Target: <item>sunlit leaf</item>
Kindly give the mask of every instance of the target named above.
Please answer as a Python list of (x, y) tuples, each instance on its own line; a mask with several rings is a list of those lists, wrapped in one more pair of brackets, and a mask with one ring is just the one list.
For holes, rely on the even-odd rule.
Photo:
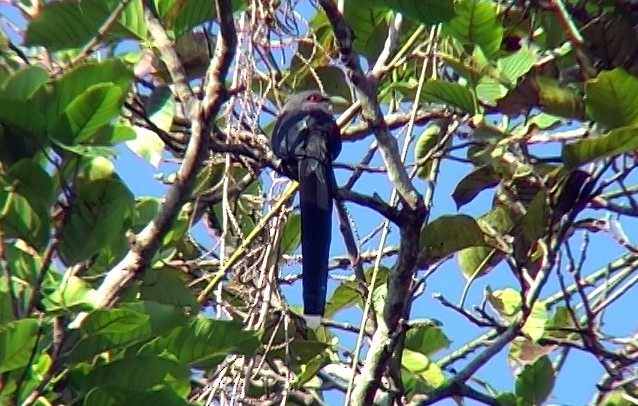
[(467, 247), (485, 245), (483, 233), (477, 223), (472, 217), (465, 215), (446, 215), (438, 218), (431, 222), (422, 229), (420, 237), (420, 249), (418, 262), (419, 266), (425, 266), (432, 261), (445, 257)]
[(615, 69), (611, 71), (603, 71), (595, 78), (588, 81), (585, 86), (585, 102), (588, 115), (599, 122), (604, 126), (611, 129), (638, 124), (638, 78), (621, 69)]
[(422, 96), (426, 99), (433, 102), (438, 102), (451, 105), (461, 109), (468, 114), (472, 114), (476, 113), (476, 105), (472, 94), (468, 88), (457, 83), (448, 82), (441, 80), (432, 80), (425, 83), (422, 90)]
[[(425, 158), (438, 143), (441, 131), (441, 127), (436, 123), (430, 123), (423, 131), (416, 142), (415, 149), (415, 161), (418, 163)], [(432, 163), (432, 159), (430, 156), (430, 160), (426, 163), (418, 166), (416, 174), (421, 178), (427, 178), (430, 174)]]
[(575, 167), (590, 162), (630, 152), (638, 149), (638, 138), (636, 134), (638, 130), (638, 126), (634, 125), (615, 129), (601, 136), (593, 136), (564, 146), (562, 154), (562, 159), (568, 166)]
[(39, 66), (29, 66), (20, 70), (8, 78), (0, 91), (0, 96), (10, 99), (24, 101), (28, 100), (37, 89), (49, 79), (49, 73), (43, 68)]
[(136, 134), (136, 139), (127, 141), (127, 145), (132, 151), (156, 168), (160, 165), (162, 158), (162, 152), (164, 149), (165, 145), (157, 134), (146, 128), (137, 126), (132, 127)]
[(392, 0), (368, 0), (371, 5), (387, 7), (401, 13), (405, 16), (421, 23), (428, 24), (435, 24), (450, 20), (454, 15), (453, 0), (404, 0), (400, 1)]
[(37, 345), (37, 338), (39, 321), (36, 319), (26, 318), (5, 324), (0, 329), (0, 372), (11, 371), (26, 366), (34, 350), (34, 346)]
[(517, 376), (515, 384), (515, 391), (516, 395), (524, 399), (527, 405), (540, 405), (546, 400), (554, 386), (555, 381), (554, 370), (551, 362), (548, 356), (543, 356), (537, 360), (534, 364), (526, 365), (522, 371)]
[(60, 236), (59, 249), (61, 257), (69, 265), (79, 260), (88, 258), (102, 249), (107, 245), (114, 243), (115, 239), (122, 238), (126, 220), (131, 216), (133, 205), (133, 196), (129, 189), (118, 179), (99, 180), (89, 184), (83, 183), (76, 189), (77, 196), (72, 202), (70, 217)]
[(456, 16), (449, 21), (444, 29), (463, 43), (477, 45), (481, 47), (487, 56), (495, 54), (500, 48), (503, 35), (503, 29), (497, 16), (495, 7), (492, 2), (471, 0), (462, 0), (456, 2), (454, 8)]
[[(40, 9), (35, 19), (31, 20), (27, 27), (25, 41), (27, 46), (34, 46), (38, 45), (46, 47), (51, 51), (80, 47), (85, 44), (97, 34), (98, 30), (122, 2), (118, 0), (72, 0), (64, 1), (47, 2)], [(146, 27), (143, 17), (142, 0), (131, 0), (117, 20), (106, 33), (106, 38), (119, 38), (144, 39), (146, 35)]]

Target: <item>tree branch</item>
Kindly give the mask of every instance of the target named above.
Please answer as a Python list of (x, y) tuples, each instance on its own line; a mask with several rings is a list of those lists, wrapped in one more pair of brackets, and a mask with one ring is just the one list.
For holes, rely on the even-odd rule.
[[(218, 13), (220, 28), (213, 59), (206, 75), (205, 96), (201, 104), (194, 99), (192, 89), (184, 82), (176, 89), (181, 100), (192, 107), (188, 110), (191, 116), (192, 132), (183, 161), (159, 211), (152, 221), (137, 235), (135, 243), (124, 258), (110, 271), (97, 291), (101, 306), (106, 307), (114, 305), (128, 286), (142, 276), (164, 235), (168, 232), (181, 208), (189, 199), (197, 172), (208, 152), (211, 124), (228, 95), (224, 87), (224, 82), (235, 53), (237, 39), (233, 20), (230, 0), (216, 0), (216, 8)], [(159, 49), (166, 66), (177, 68), (169, 70), (176, 85), (181, 80), (179, 72), (183, 72), (183, 67), (174, 67), (177, 56), (172, 47), (163, 46)], [(168, 38), (164, 30), (147, 9), (146, 16), (151, 22), (149, 29), (156, 40), (164, 40)]]
[(341, 55), (341, 59), (347, 69), (349, 77), (355, 87), (362, 106), (362, 116), (374, 131), (380, 149), (381, 155), (388, 169), (388, 177), (396, 189), (401, 200), (410, 209), (415, 210), (423, 204), (421, 197), (412, 184), (400, 158), (397, 141), (390, 133), (376, 98), (376, 81), (369, 79), (364, 73), (360, 65), (358, 57), (352, 46), (353, 34), (344, 17), (333, 0), (318, 0), (324, 10), (332, 26)]

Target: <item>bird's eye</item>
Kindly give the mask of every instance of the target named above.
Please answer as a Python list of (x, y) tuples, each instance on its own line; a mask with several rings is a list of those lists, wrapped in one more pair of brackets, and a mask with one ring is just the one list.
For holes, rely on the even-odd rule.
[(307, 97), (307, 101), (311, 102), (316, 103), (323, 101), (323, 97), (317, 94), (313, 94)]

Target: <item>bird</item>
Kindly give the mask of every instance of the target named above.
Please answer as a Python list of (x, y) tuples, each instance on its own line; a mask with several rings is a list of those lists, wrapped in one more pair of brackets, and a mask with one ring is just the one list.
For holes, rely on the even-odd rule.
[(299, 182), (301, 223), (302, 267), (302, 285), (304, 309), (304, 316), (315, 324), (324, 314), (327, 291), (328, 268), (331, 234), (333, 200), (336, 190), (336, 183), (332, 163), (338, 157), (342, 147), (340, 131), (332, 114), (330, 99), (319, 91), (310, 90), (297, 93), (289, 97), (277, 117), (271, 139), (272, 152), (282, 161), (282, 168), (285, 175)]

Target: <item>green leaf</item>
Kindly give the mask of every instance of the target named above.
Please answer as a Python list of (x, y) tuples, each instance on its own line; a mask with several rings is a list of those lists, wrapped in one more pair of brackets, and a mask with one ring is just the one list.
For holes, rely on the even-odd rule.
[(326, 317), (330, 317), (338, 311), (351, 306), (356, 305), (362, 306), (363, 301), (354, 281), (347, 281), (349, 282), (340, 283), (330, 297), (326, 304), (324, 312)]
[(467, 87), (457, 83), (448, 82), (436, 79), (438, 80), (429, 80), (423, 85), (422, 96), (427, 100), (433, 102), (438, 102), (451, 105), (457, 107), (470, 114), (475, 114), (477, 110), (476, 104), (473, 95)]
[(23, 159), (10, 167), (7, 175), (15, 192), (26, 197), (32, 206), (38, 206), (38, 208), (46, 211), (54, 200), (54, 190), (53, 181), (50, 175), (37, 163), (27, 159)]
[(17, 237), (23, 239), (36, 248), (43, 248), (47, 243), (49, 236), (49, 205), (52, 199), (53, 187), (51, 178), (37, 163), (27, 160), (23, 160), (13, 165), (5, 175), (0, 172), (0, 226), (8, 237)]
[[(487, 287), (486, 292), (487, 300), (497, 313), (506, 321), (511, 322), (519, 312), (521, 307), (521, 293), (511, 288), (493, 291)], [(535, 341), (542, 337), (545, 331), (549, 318), (545, 304), (540, 301), (536, 301), (533, 307), (530, 315), (523, 326), (522, 331)]]
[[(427, 156), (430, 152), (438, 143), (440, 136), (441, 128), (437, 123), (431, 122), (423, 131), (416, 142), (415, 149), (415, 160), (418, 163)], [(429, 177), (430, 175), (432, 165), (432, 161), (430, 161), (417, 167), (417, 176), (424, 179)]]
[[(89, 313), (80, 326), (83, 337), (73, 349), (70, 354), (70, 359), (74, 362), (85, 360), (90, 360), (96, 355), (107, 350), (112, 351), (149, 340), (167, 333), (177, 327), (185, 325), (187, 319), (182, 309), (172, 306), (148, 301), (122, 304), (116, 308), (108, 309), (98, 309)], [(162, 352), (157, 350), (157, 354)]]
[(38, 66), (28, 66), (18, 71), (13, 75), (10, 76), (3, 86), (0, 92), (0, 96), (5, 97), (8, 99), (23, 101), (27, 101), (41, 85), (48, 81), (49, 77), (49, 74), (47, 70)]
[(134, 125), (133, 129), (137, 137), (133, 140), (127, 141), (126, 144), (133, 152), (152, 165), (153, 167), (158, 168), (162, 158), (162, 153), (165, 145), (157, 134), (145, 128)]
[(170, 131), (173, 121), (175, 107), (175, 103), (173, 95), (169, 86), (163, 85), (165, 86), (158, 86), (149, 97), (146, 104), (146, 109), (149, 120), (159, 128), (165, 131)]
[(638, 125), (616, 128), (601, 136), (593, 136), (564, 146), (562, 153), (562, 159), (565, 164), (571, 167), (576, 167), (583, 164), (615, 156), (620, 154), (632, 152), (638, 148)]
[(466, 215), (446, 215), (438, 218), (428, 224), (422, 229), (420, 237), (420, 250), (417, 262), (419, 267), (424, 267), (436, 260), (443, 258), (465, 248), (473, 246), (481, 246), (485, 245), (483, 233), (480, 228), (475, 219)]
[[(159, 16), (168, 28), (172, 29), (176, 38), (197, 25), (209, 21), (217, 17), (215, 3), (207, 0), (192, 0), (188, 1), (178, 0), (154, 0), (155, 6)], [(234, 12), (242, 10), (246, 8), (246, 2), (242, 0), (232, 0), (232, 8)]]
[(499, 51), (503, 36), (503, 29), (498, 18), (493, 2), (472, 0), (462, 0), (456, 2), (454, 7), (456, 16), (449, 21), (445, 26), (446, 31), (465, 44), (479, 45), (488, 57), (494, 55)]
[(68, 265), (92, 256), (108, 245), (114, 244), (123, 235), (127, 220), (132, 214), (134, 202), (132, 193), (121, 180), (115, 178), (100, 180), (90, 183), (81, 183), (76, 190), (77, 196), (73, 199), (69, 218), (60, 236), (59, 251), (62, 258)]
[(582, 95), (572, 89), (563, 86), (555, 79), (542, 76), (538, 76), (535, 81), (538, 89), (538, 102), (545, 112), (550, 114), (564, 117), (582, 119), (584, 116), (584, 109)]
[(540, 405), (545, 401), (551, 392), (555, 382), (555, 376), (551, 361), (548, 356), (543, 356), (532, 364), (526, 365), (516, 378), (515, 387), (515, 393), (519, 398), (524, 400), (524, 405)]
[(76, 276), (72, 276), (62, 281), (59, 285), (58, 289), (50, 295), (42, 300), (48, 312), (54, 312), (70, 310), (72, 311), (89, 310), (95, 309), (99, 304), (99, 298), (96, 292), (89, 283)]
[(531, 242), (537, 240), (547, 233), (550, 210), (546, 192), (542, 190), (535, 195), (530, 204), (527, 211), (521, 220), (522, 231), (526, 239)]
[(39, 321), (36, 319), (31, 319), (27, 318), (11, 322), (4, 325), (0, 328), (0, 372), (11, 371), (26, 366), (34, 350), (39, 328)]
[(122, 62), (116, 59), (109, 59), (101, 63), (91, 62), (81, 65), (38, 89), (32, 99), (41, 110), (45, 112), (47, 129), (52, 134), (58, 125), (58, 120), (62, 117), (69, 106), (77, 97), (83, 94), (90, 88), (99, 84), (108, 84), (116, 86), (121, 90), (120, 97), (115, 104), (120, 107), (128, 93), (132, 82), (133, 74), (129, 68)]
[(366, 57), (371, 64), (376, 61), (383, 47), (387, 34), (387, 17), (389, 16), (388, 9), (383, 7), (370, 7), (369, 1), (365, 0), (351, 0), (345, 5), (344, 15), (351, 28), (356, 35), (353, 45), (354, 49), (361, 55)]
[(404, 0), (400, 1), (392, 0), (369, 0), (369, 5), (376, 6), (386, 7), (402, 14), (406, 17), (413, 19), (418, 22), (425, 24), (432, 25), (450, 20), (454, 15), (454, 8), (452, 0)]
[(350, 100), (351, 96), (350, 89), (345, 79), (343, 71), (339, 68), (335, 66), (320, 66), (314, 68), (312, 73), (308, 70), (304, 70), (303, 73), (297, 76), (294, 87), (297, 91), (306, 90), (313, 90), (319, 88), (323, 88), (325, 92), (333, 97), (339, 97), (346, 100)]
[(288, 217), (283, 233), (280, 246), (280, 252), (283, 254), (291, 254), (299, 247), (301, 240), (301, 215), (297, 213), (293, 213)]
[(520, 78), (532, 68), (536, 60), (534, 53), (527, 46), (514, 53), (498, 60), (497, 63), (497, 75), (488, 75), (481, 78), (476, 88), (477, 95), (483, 100), (487, 101), (488, 103), (493, 104), (499, 99), (505, 96), (510, 88), (514, 86)]
[(536, 61), (536, 57), (535, 54), (530, 47), (524, 46), (519, 50), (512, 54), (499, 59), (497, 62), (497, 67), (501, 75), (509, 80), (512, 84), (516, 84), (517, 80), (527, 74), (534, 65)]
[(45, 119), (38, 106), (28, 101), (23, 101), (13, 100), (0, 96), (0, 136), (0, 158), (5, 165), (10, 165), (24, 158), (30, 159), (35, 157), (37, 153), (48, 147), (48, 141), (46, 137), (46, 132)]
[[(27, 46), (44, 46), (50, 51), (75, 48), (85, 45), (89, 40), (95, 36), (99, 29), (121, 3), (119, 0), (70, 0), (45, 3), (40, 9), (37, 15), (27, 26), (25, 41)], [(142, 0), (131, 0), (119, 17), (107, 32), (106, 39), (123, 38), (142, 40), (146, 37), (146, 27), (144, 22)]]
[[(486, 246), (480, 246), (476, 247), (471, 247), (461, 250), (458, 255), (459, 266), (466, 279), (487, 274), (492, 269), (505, 257), (505, 253), (495, 248)], [(499, 205), (477, 219), (478, 224), (488, 237), (500, 237), (510, 231), (514, 225), (514, 222), (503, 207)]]
[(190, 320), (187, 326), (174, 331), (167, 337), (154, 340), (140, 349), (140, 353), (146, 354), (159, 353), (163, 349), (171, 353), (181, 362), (192, 366), (208, 362), (216, 363), (229, 354), (252, 354), (260, 345), (257, 333), (244, 330), (242, 324), (230, 321), (208, 319), (200, 316)]
[(125, 404), (134, 405), (151, 405), (174, 406), (190, 406), (193, 405), (172, 389), (167, 387), (161, 387), (160, 389), (136, 390), (128, 390), (117, 387), (103, 386), (95, 386), (87, 394), (84, 400), (84, 405), (121, 405)]
[[(357, 305), (363, 308), (365, 298), (362, 298), (360, 291), (358, 287), (359, 281), (353, 279), (352, 279), (339, 284), (327, 302), (325, 312), (325, 317), (329, 317), (338, 311), (348, 307)], [(387, 283), (388, 276), (390, 271), (387, 267), (380, 266), (377, 272), (375, 284), (375, 290), (381, 286)], [(364, 275), (366, 280), (366, 283), (369, 287), (375, 269), (371, 267), (364, 271)]]
[(131, 356), (116, 360), (104, 365), (99, 366), (89, 373), (84, 384), (89, 388), (100, 386), (112, 387), (117, 390), (143, 390), (150, 389), (158, 385), (167, 383), (167, 374), (179, 380), (189, 379), (189, 370), (185, 365), (173, 360), (156, 355), (143, 355)]
[(494, 309), (501, 317), (509, 319), (515, 316), (520, 309), (521, 301), (520, 292), (510, 288), (493, 291), (490, 288), (486, 289), (487, 299)]
[(483, 190), (495, 187), (500, 182), (500, 178), (492, 166), (483, 166), (474, 169), (457, 184), (453, 192), (452, 197), (455, 202), (458, 209), (470, 202)]
[(626, 126), (630, 126), (638, 124), (638, 78), (628, 73), (622, 69), (615, 69), (611, 71), (603, 71), (595, 78), (588, 81), (585, 86), (585, 103), (588, 115), (609, 129), (613, 129)]
[(56, 132), (56, 136), (66, 133), (61, 140), (66, 143), (72, 145), (82, 143), (90, 140), (96, 136), (99, 130), (106, 126), (119, 113), (120, 107), (120, 101), (123, 101), (121, 88), (109, 83), (100, 83), (89, 88), (83, 93), (77, 97), (66, 107), (61, 122), (61, 128)]
[(407, 349), (405, 349), (401, 360), (402, 366), (419, 377), (433, 388), (440, 386), (445, 380), (445, 376), (437, 364), (429, 360), (428, 357), (423, 354)]
[(412, 321), (405, 337), (405, 348), (422, 354), (428, 356), (440, 350), (448, 347), (451, 343), (439, 325), (431, 322), (424, 322)]
[(140, 299), (186, 308), (193, 312), (199, 312), (200, 306), (192, 292), (180, 277), (178, 271), (165, 268), (153, 269), (146, 272), (140, 290)]

